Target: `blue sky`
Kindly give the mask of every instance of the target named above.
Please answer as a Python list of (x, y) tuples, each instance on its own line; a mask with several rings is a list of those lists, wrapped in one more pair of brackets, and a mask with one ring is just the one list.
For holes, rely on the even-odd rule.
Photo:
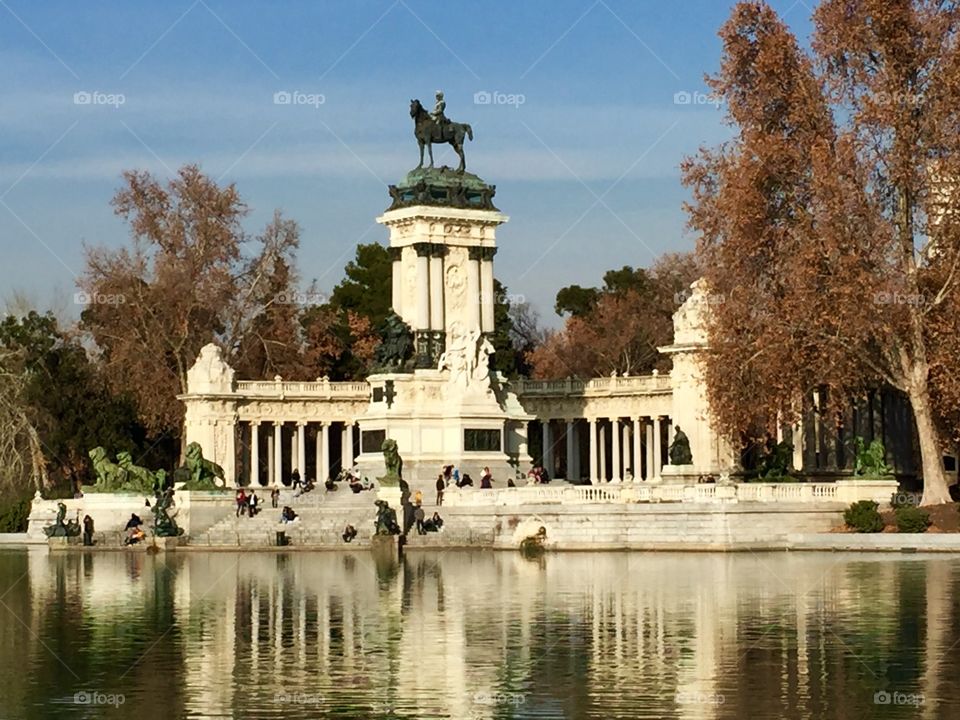
[[(468, 168), (498, 187), (497, 204), (512, 220), (500, 231), (497, 277), (536, 306), (551, 325), (554, 292), (566, 284), (596, 285), (607, 268), (648, 265), (661, 252), (692, 249), (695, 239), (686, 232), (678, 164), (701, 145), (715, 145), (728, 135), (722, 111), (707, 103), (676, 104), (676, 92), (704, 93), (703, 75), (717, 70), (720, 48), (716, 33), (731, 7), (721, 0), (586, 0), (520, 1), (350, 0), (342, 2), (247, 2), (236, 0), (169, 0), (162, 3), (0, 0), (0, 247), (0, 302), (16, 292), (74, 316), (75, 277), (83, 269), (83, 245), (122, 245), (128, 231), (108, 205), (124, 169), (142, 168), (164, 177), (184, 163), (195, 162), (224, 182), (236, 182), (251, 211), (247, 228), (257, 231), (278, 207), (302, 225), (301, 274), (329, 291), (358, 242), (386, 241), (386, 231), (373, 221), (389, 202), (385, 185), (398, 180), (418, 162), (407, 105), (415, 97), (431, 106), (435, 89), (445, 90), (448, 117), (472, 124), (476, 139), (466, 147)], [(771, 3), (804, 40), (809, 32), (810, 8), (802, 0)], [(322, 96), (322, 104), (277, 105), (273, 95), (283, 91)], [(477, 104), (474, 96), (483, 92), (522, 97), (522, 102)], [(438, 164), (455, 164), (448, 149), (436, 153)]]

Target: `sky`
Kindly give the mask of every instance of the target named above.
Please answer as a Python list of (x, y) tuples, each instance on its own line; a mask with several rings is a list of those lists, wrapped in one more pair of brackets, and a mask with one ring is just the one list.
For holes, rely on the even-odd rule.
[[(166, 179), (185, 163), (195, 163), (223, 183), (234, 182), (251, 210), (244, 226), (256, 234), (278, 208), (302, 226), (299, 273), (323, 292), (332, 289), (359, 242), (387, 242), (387, 231), (373, 220), (390, 204), (387, 189), (417, 164), (418, 152), (408, 111), (412, 97), (431, 107), (436, 89), (445, 91), (448, 118), (473, 125), (475, 139), (465, 147), (468, 169), (497, 187), (496, 204), (511, 220), (498, 231), (496, 274), (514, 297), (532, 303), (547, 326), (560, 322), (552, 310), (556, 290), (568, 284), (599, 285), (606, 269), (649, 265), (663, 252), (692, 250), (696, 240), (687, 229), (679, 167), (684, 158), (730, 137), (722, 108), (711, 102), (703, 77), (718, 69), (721, 47), (716, 33), (731, 11), (727, 0), (484, 0), (374, 0), (255, 2), (240, 0), (90, 1), (0, 0), (0, 304), (18, 295), (67, 315), (77, 316), (76, 279), (83, 271), (84, 246), (120, 247), (129, 242), (129, 230), (109, 205), (126, 169), (144, 169)], [(810, 0), (770, 2), (804, 42), (809, 34)], [(437, 164), (455, 165), (456, 157), (447, 146), (434, 148)]]

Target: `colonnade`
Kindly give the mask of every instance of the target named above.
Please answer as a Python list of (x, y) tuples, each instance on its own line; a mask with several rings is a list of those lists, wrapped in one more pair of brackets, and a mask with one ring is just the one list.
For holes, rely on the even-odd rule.
[[(655, 481), (660, 479), (667, 448), (672, 440), (673, 428), (665, 416), (639, 416), (635, 417), (592, 417), (581, 420), (570, 418), (557, 420), (544, 418), (540, 420), (541, 432), (542, 463), (552, 477), (559, 474), (574, 482), (586, 477), (593, 484), (634, 480)], [(587, 457), (582, 457), (582, 433), (587, 432)], [(562, 454), (563, 463), (558, 462)]]
[[(291, 471), (297, 468), (302, 479), (323, 482), (332, 475), (330, 471), (352, 466), (355, 459), (355, 421), (321, 422), (298, 421), (292, 422), (255, 420), (239, 422), (238, 430), (241, 434), (247, 429), (248, 462), (244, 464), (246, 472), (242, 479), (250, 486), (277, 486), (289, 484)], [(340, 448), (338, 453), (334, 453), (331, 443), (331, 431), (336, 424), (340, 437)], [(285, 426), (291, 428), (289, 444), (285, 447), (283, 430)], [(261, 447), (265, 442), (266, 456), (265, 474), (260, 454)], [(285, 459), (289, 459), (290, 473), (284, 473)], [(308, 444), (312, 453), (313, 463), (308, 465)], [(308, 478), (307, 470), (311, 466), (313, 471)]]
[[(442, 243), (420, 242), (409, 246), (416, 253), (414, 284), (416, 289), (413, 307), (404, 307), (402, 247), (391, 247), (393, 262), (393, 305), (413, 328), (417, 336), (417, 353), (422, 365), (433, 365), (442, 353), (447, 321), (445, 310), (448, 301), (445, 297), (446, 273), (450, 265), (447, 259), (452, 247)], [(497, 248), (492, 246), (471, 246), (466, 249), (461, 278), (465, 288), (467, 313), (465, 331), (477, 329), (484, 333), (494, 332), (495, 293), (493, 261)], [(459, 265), (459, 260), (454, 260), (454, 266)]]

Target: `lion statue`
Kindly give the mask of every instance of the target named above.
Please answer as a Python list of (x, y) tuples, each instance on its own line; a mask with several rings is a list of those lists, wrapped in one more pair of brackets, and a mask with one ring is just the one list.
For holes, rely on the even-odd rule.
[(399, 453), (397, 442), (390, 438), (386, 438), (381, 445), (381, 450), (383, 454), (386, 472), (383, 477), (378, 478), (381, 487), (397, 487), (402, 479), (402, 468), (403, 464), (402, 459)]
[(145, 468), (134, 464), (130, 453), (126, 451), (117, 452), (117, 465), (125, 471), (127, 478), (125, 485), (125, 489), (134, 490), (141, 492), (153, 492), (157, 478), (156, 474)]
[(207, 460), (203, 456), (201, 446), (196, 442), (190, 442), (186, 448), (184, 464), (175, 472), (175, 477), (185, 477), (184, 469), (190, 473), (189, 478), (181, 489), (193, 491), (221, 490), (226, 486), (225, 475), (222, 466)]
[(126, 469), (110, 461), (106, 449), (99, 446), (90, 450), (88, 454), (91, 460), (96, 477), (95, 490), (102, 492), (120, 492), (126, 489), (128, 478), (128, 473)]

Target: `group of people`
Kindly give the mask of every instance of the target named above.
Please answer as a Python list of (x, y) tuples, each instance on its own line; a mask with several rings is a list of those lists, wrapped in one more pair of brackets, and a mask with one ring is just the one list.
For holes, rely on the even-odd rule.
[[(236, 496), (236, 517), (243, 515), (253, 518), (260, 512), (260, 500), (255, 490), (251, 489), (249, 495), (243, 487), (237, 489)], [(274, 489), (271, 494), (273, 505), (276, 508), (276, 500), (279, 496), (279, 491)], [(276, 492), (276, 497), (273, 496)]]
[(528, 474), (528, 477), (533, 484), (545, 484), (550, 482), (550, 478), (545, 468), (541, 465), (534, 465)]

